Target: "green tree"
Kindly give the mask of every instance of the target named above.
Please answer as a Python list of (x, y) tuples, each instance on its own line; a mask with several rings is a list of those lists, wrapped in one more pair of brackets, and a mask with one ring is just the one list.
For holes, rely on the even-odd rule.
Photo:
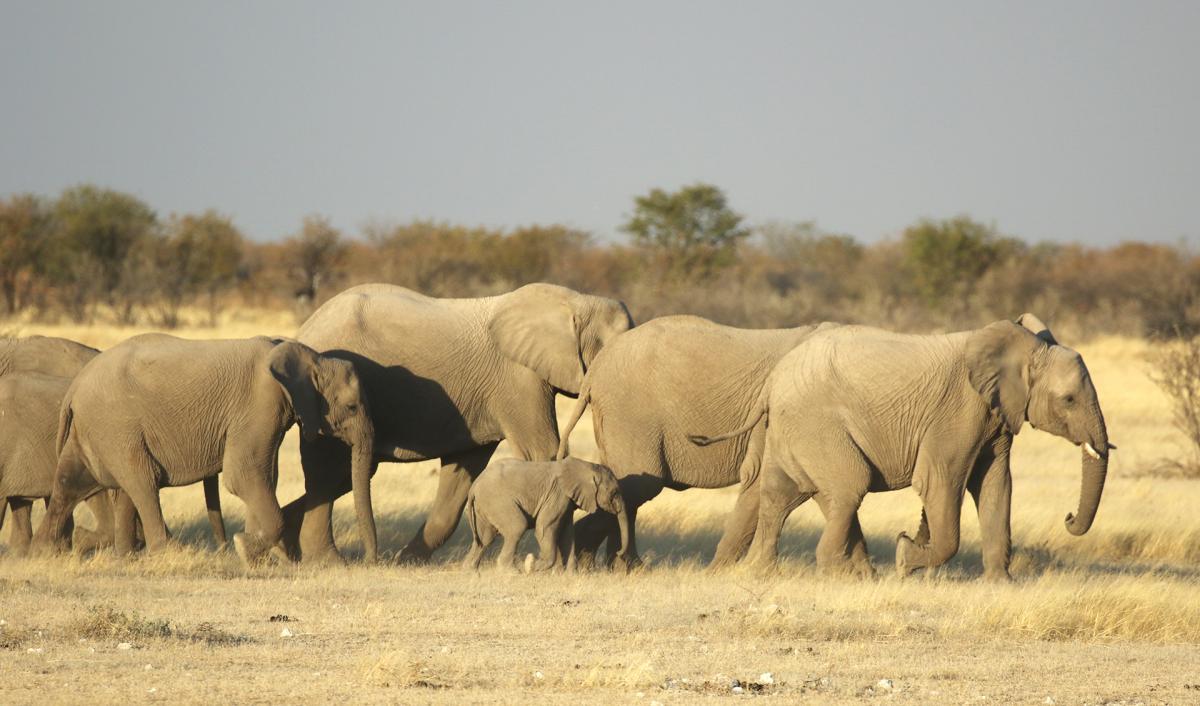
[(205, 296), (210, 326), (215, 324), (218, 311), (218, 296), (236, 282), (243, 257), (243, 236), (229, 218), (210, 209), (202, 214), (171, 217), (166, 227), (166, 235), (158, 250), (158, 270), (163, 324), (172, 328), (178, 324), (178, 311), (188, 299)]
[(916, 293), (931, 310), (947, 311), (963, 303), (981, 277), (992, 267), (1020, 247), (1019, 241), (1000, 237), (993, 227), (976, 222), (965, 216), (939, 221), (925, 219), (906, 229), (901, 240), (904, 265)]
[(50, 210), (43, 200), (33, 194), (18, 194), (0, 200), (0, 293), (3, 297), (5, 310), (10, 315), (15, 314), (26, 305), (28, 291), (38, 273), (52, 223)]
[(285, 242), (285, 247), (290, 256), (293, 274), (297, 285), (294, 295), (299, 299), (316, 303), (323, 287), (335, 281), (345, 260), (347, 247), (343, 241), (341, 232), (332, 225), (327, 217), (316, 215), (305, 216), (300, 232)]
[(148, 289), (146, 267), (153, 261), (148, 257), (158, 239), (156, 214), (145, 204), (134, 196), (90, 185), (83, 185), (65, 190), (54, 206), (55, 227), (51, 253), (47, 257), (48, 274), (66, 297), (66, 304), (77, 320), (87, 317), (96, 298), (112, 306), (122, 320), (129, 321), (135, 305), (141, 303)]
[(657, 188), (642, 196), (636, 197), (634, 212), (620, 230), (630, 234), (637, 245), (655, 253), (669, 273), (685, 279), (701, 278), (734, 263), (738, 243), (751, 233), (743, 224), (743, 217), (728, 206), (725, 194), (716, 186), (698, 183), (670, 193)]

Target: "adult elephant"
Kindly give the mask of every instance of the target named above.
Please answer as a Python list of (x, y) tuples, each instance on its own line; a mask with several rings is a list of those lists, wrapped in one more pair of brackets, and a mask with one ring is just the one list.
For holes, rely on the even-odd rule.
[[(0, 498), (0, 525), (3, 519), (5, 497), (13, 512), (13, 527), (9, 542), (17, 554), (28, 549), (32, 534), (30, 518), (33, 498), (48, 498), (53, 479), (55, 450), (54, 436), (58, 421), (58, 408), (67, 385), (48, 380), (24, 380), (7, 387), (0, 410), (10, 417), (4, 421), (7, 448), (0, 453), (8, 469), (4, 474), (8, 488)], [(36, 336), (0, 338), (0, 377), (35, 374), (64, 379), (68, 383), (101, 351), (69, 339), (36, 335)], [(87, 502), (97, 524), (95, 531), (80, 527), (74, 528), (73, 545), (77, 551), (88, 551), (112, 545), (114, 526), (112, 511), (114, 492), (94, 495)], [(212, 478), (204, 481), (204, 490), (209, 520), (218, 546), (224, 546), (226, 539), (217, 482)]]
[(374, 559), (375, 526), (372, 514), (369, 481), (373, 469), (374, 435), (369, 416), (370, 404), (350, 363), (325, 357), (295, 341), (262, 337), (231, 340), (188, 340), (162, 334), (143, 334), (129, 339), (97, 356), (74, 378), (63, 399), (57, 427), (57, 466), (48, 511), (34, 544), (50, 550), (63, 544), (65, 523), (76, 503), (105, 488), (122, 490), (115, 509), (117, 553), (129, 551), (135, 513), (143, 520), (148, 550), (158, 550), (169, 541), (159, 499), (159, 488), (189, 485), (221, 473), (227, 488), (245, 502), (247, 509), (246, 531), (233, 536), (234, 547), (246, 565), (255, 563), (280, 542), (283, 522), (275, 491), (278, 475), (278, 450), (288, 428), (297, 423), (304, 439), (328, 434), (352, 446), (355, 505), (368, 558)]
[[(696, 316), (666, 316), (646, 323), (608, 345), (591, 367), (563, 439), (559, 457), (565, 457), (569, 434), (590, 402), (599, 461), (615, 472), (627, 504), (630, 533), (627, 562), (638, 563), (634, 527), (638, 508), (665, 489), (719, 488), (741, 483), (741, 490), (711, 564), (715, 567), (734, 562), (744, 553), (754, 534), (759, 500), (758, 455), (748, 452), (757, 436), (703, 451), (687, 441), (686, 434), (698, 428), (730, 428), (740, 423), (753, 408), (766, 379), (780, 358), (815, 332), (836, 324), (765, 330), (731, 328)], [(612, 548), (618, 527), (612, 514), (593, 513), (576, 524), (576, 545), (583, 566), (592, 564), (599, 545), (608, 537)]]
[(977, 330), (934, 336), (903, 335), (857, 325), (816, 333), (784, 357), (772, 372), (753, 411), (739, 429), (714, 437), (694, 437), (693, 442), (705, 445), (754, 433), (766, 424), (761, 507), (751, 558), (758, 563), (773, 563), (783, 522), (793, 508), (814, 495), (827, 519), (817, 550), (818, 565), (835, 571), (848, 566), (848, 537), (864, 494), (913, 486), (923, 501), (923, 526), (916, 542), (903, 532), (897, 540), (896, 564), (899, 574), (943, 564), (958, 552), (961, 505), (966, 491), (973, 495), (980, 517), (985, 575), (1007, 579), (1011, 544), (1010, 519), (1011, 482), (1009, 456), (1013, 438), (1025, 422), (1081, 446), (1083, 482), (1077, 513), (1067, 515), (1067, 531), (1079, 536), (1090, 529), (1101, 498), (1111, 446), (1095, 389), (1080, 354), (1059, 344), (1038, 318), (1026, 313), (1015, 322), (1001, 321)]
[[(326, 355), (352, 361), (372, 401), (376, 461), (407, 462), (441, 458), (437, 494), (426, 520), (401, 553), (406, 561), (424, 561), (456, 530), (470, 485), (503, 439), (509, 441), (516, 456), (529, 460), (553, 460), (558, 444), (555, 393), (578, 394), (584, 374), (600, 350), (616, 336), (634, 326), (627, 309), (621, 301), (583, 294), (559, 286), (537, 283), (497, 296), (473, 299), (435, 299), (396, 285), (372, 284), (351, 288), (326, 302), (302, 325), (297, 339)], [(300, 441), (306, 493), (285, 508), (284, 547), (293, 558), (318, 559), (337, 557), (332, 534), (331, 513), (333, 501), (350, 490), (349, 450), (338, 440), (321, 438)]]

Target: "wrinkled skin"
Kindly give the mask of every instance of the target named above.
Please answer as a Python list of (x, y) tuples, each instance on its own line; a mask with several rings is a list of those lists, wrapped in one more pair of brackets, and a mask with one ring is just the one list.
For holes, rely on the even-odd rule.
[[(39, 336), (0, 339), (0, 439), (5, 439), (0, 454), (0, 527), (4, 520), (5, 501), (13, 511), (13, 528), (10, 534), (10, 551), (18, 555), (26, 553), (32, 537), (30, 517), (33, 499), (47, 500), (51, 489), (56, 460), (55, 437), (60, 403), (70, 381), (100, 351), (67, 339)], [(73, 545), (77, 551), (86, 552), (113, 544), (112, 502), (109, 494), (97, 494), (87, 500), (97, 523), (96, 530), (75, 527)], [(225, 536), (216, 483), (205, 483), (210, 520), (219, 545), (225, 543)], [(26, 375), (43, 377), (16, 380)]]
[[(758, 468), (761, 433), (703, 450), (686, 441), (686, 434), (698, 428), (719, 429), (737, 427), (752, 409), (771, 370), (782, 357), (819, 327), (814, 326), (769, 330), (741, 329), (720, 325), (696, 316), (667, 316), (644, 323), (607, 346), (589, 369), (580, 398), (563, 435), (564, 441), (590, 402), (600, 462), (613, 470), (619, 480), (628, 509), (631, 535), (627, 560), (637, 564), (636, 519), (639, 507), (659, 494), (663, 489), (718, 488), (741, 484), (739, 498), (729, 518), (711, 565), (722, 566), (737, 561), (749, 545), (757, 523), (759, 496)], [(618, 529), (612, 514), (598, 513), (581, 519), (576, 528), (576, 546), (582, 566), (592, 565), (597, 547)], [(566, 441), (562, 443), (560, 458), (566, 455)]]
[(499, 532), (504, 542), (497, 561), (501, 569), (512, 569), (519, 540), (527, 529), (534, 529), (540, 553), (532, 568), (541, 572), (561, 565), (573, 570), (572, 523), (574, 509), (581, 509), (587, 512), (606, 511), (617, 517), (621, 527), (622, 552), (627, 545), (628, 533), (624, 502), (616, 478), (611, 471), (603, 466), (572, 458), (553, 462), (506, 459), (490, 465), (479, 475), (468, 494), (466, 513), (472, 532), (472, 545), (464, 561), (464, 568), (477, 569), (483, 554)]
[(1089, 530), (1102, 494), (1110, 446), (1104, 419), (1090, 375), (1079, 354), (1061, 345), (1037, 318), (1026, 313), (1016, 323), (1000, 321), (978, 330), (935, 336), (912, 336), (855, 326), (816, 333), (782, 359), (766, 383), (759, 407), (740, 428), (717, 437), (693, 437), (695, 443), (708, 444), (744, 435), (768, 420), (762, 466), (762, 493), (758, 529), (749, 555), (752, 561), (768, 565), (776, 561), (778, 537), (788, 513), (805, 500), (815, 496), (827, 520), (817, 551), (818, 564), (830, 572), (850, 569), (849, 545), (855, 514), (865, 494), (913, 486), (923, 501), (923, 526), (916, 540), (902, 533), (897, 541), (897, 570), (900, 574), (941, 565), (957, 553), (962, 500), (967, 491), (974, 497), (980, 519), (985, 575), (1007, 580), (1011, 545), (1010, 516), (1011, 481), (1009, 459), (1013, 437), (1025, 422), (1081, 446), (1083, 483), (1077, 512), (1067, 517), (1067, 530), (1077, 535)]
[[(191, 341), (157, 333), (135, 337), (97, 356), (76, 376), (65, 397), (59, 417), (57, 443), (60, 448), (50, 505), (35, 542), (45, 549), (63, 544), (65, 522), (77, 502), (108, 487), (123, 490), (114, 509), (118, 554), (127, 552), (134, 514), (143, 520), (148, 550), (158, 550), (169, 540), (158, 500), (159, 488), (191, 484), (222, 473), (227, 489), (247, 503), (247, 532), (233, 536), (234, 546), (245, 563), (255, 563), (279, 541), (283, 520), (275, 495), (278, 449), (288, 428), (298, 421), (303, 436), (335, 435), (356, 447), (371, 448), (373, 441), (367, 404), (351, 365), (323, 357), (298, 342), (261, 337), (243, 340)], [(371, 467), (355, 469), (355, 493), (367, 501), (367, 513), (358, 517), (366, 545), (373, 548), (374, 526), (369, 510), (369, 484), (364, 494), (358, 480), (369, 481)]]
[[(531, 284), (504, 295), (475, 299), (437, 299), (392, 285), (373, 284), (351, 288), (323, 304), (300, 329), (298, 339), (326, 355), (352, 362), (373, 402), (372, 418), (376, 434), (374, 461), (405, 462), (441, 458), (437, 494), (426, 520), (401, 553), (402, 561), (425, 562), (458, 525), (472, 480), (484, 469), (500, 440), (507, 440), (516, 456), (528, 460), (553, 460), (558, 444), (555, 393), (577, 394), (587, 367), (607, 342), (633, 325), (623, 303), (546, 284)], [(349, 490), (349, 454), (345, 445), (331, 438), (301, 441), (306, 493), (285, 508), (286, 526), (284, 545), (289, 555), (307, 561), (337, 560), (331, 525), (332, 502)]]

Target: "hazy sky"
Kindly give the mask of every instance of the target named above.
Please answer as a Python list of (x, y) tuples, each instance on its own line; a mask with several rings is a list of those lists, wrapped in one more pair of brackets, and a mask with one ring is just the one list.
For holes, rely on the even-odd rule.
[(1200, 239), (1200, 2), (778, 2), (426, 2), (422, 3), (180, 2), (0, 2), (0, 195), (23, 190), (51, 194), (78, 182), (93, 182), (138, 194), (162, 214), (218, 208), (258, 240), (294, 232), (305, 213), (323, 213), (352, 233), (367, 221), (425, 218), (490, 226), (559, 221), (612, 237), (638, 193), (702, 180), (718, 185), (751, 221), (806, 220), (869, 240), (893, 235), (918, 218), (970, 214), (1026, 239), (1078, 240), (1100, 244), (1129, 239)]

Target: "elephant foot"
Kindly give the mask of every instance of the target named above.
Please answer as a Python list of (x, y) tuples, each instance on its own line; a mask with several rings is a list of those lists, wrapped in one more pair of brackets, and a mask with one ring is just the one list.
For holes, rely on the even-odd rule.
[(613, 570), (620, 573), (628, 574), (640, 569), (644, 569), (646, 565), (641, 558), (636, 555), (628, 554), (617, 554), (613, 559), (611, 565)]
[(911, 555), (917, 548), (916, 544), (906, 533), (902, 532), (898, 536), (896, 542), (896, 569), (897, 575), (901, 578), (905, 578), (915, 570), (920, 567), (913, 564)]
[(73, 531), (72, 538), (72, 544), (74, 552), (78, 554), (84, 554), (113, 546), (113, 541), (111, 537), (106, 537), (95, 531), (85, 528), (78, 527)]
[(1015, 583), (1015, 581), (1007, 569), (1001, 569), (999, 570), (985, 570), (983, 577), (985, 581), (1001, 584), (1006, 583)]
[(234, 535), (232, 542), (235, 551), (245, 567), (249, 568), (263, 564), (268, 557), (284, 563), (291, 563), (290, 559), (282, 548), (275, 544), (265, 544), (261, 541), (249, 536), (242, 531)]
[(875, 579), (879, 576), (873, 565), (869, 561), (856, 561), (851, 564), (851, 574), (856, 577), (862, 579)]

